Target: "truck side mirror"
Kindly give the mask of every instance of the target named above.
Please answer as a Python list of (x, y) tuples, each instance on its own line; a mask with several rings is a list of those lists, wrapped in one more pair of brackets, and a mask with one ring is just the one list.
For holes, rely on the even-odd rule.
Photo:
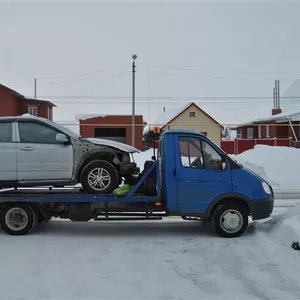
[(228, 155), (225, 154), (221, 155), (221, 167), (223, 171), (226, 169), (227, 163), (227, 156)]

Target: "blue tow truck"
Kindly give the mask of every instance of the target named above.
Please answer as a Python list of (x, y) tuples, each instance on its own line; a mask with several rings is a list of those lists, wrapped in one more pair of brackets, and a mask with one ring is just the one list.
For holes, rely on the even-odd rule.
[(3, 231), (11, 235), (24, 235), (30, 233), (38, 224), (42, 224), (53, 218), (62, 218), (74, 221), (82, 221), (86, 222), (90, 220), (101, 221), (128, 220), (155, 220), (170, 216), (177, 216), (187, 220), (201, 219), (210, 222), (217, 234), (223, 237), (237, 237), (243, 234), (248, 226), (249, 215), (254, 220), (267, 218), (272, 214), (274, 203), (274, 194), (272, 188), (265, 180), (236, 162), (204, 135), (192, 131), (176, 130), (169, 130), (162, 133), (158, 142), (157, 157), (153, 156), (151, 160), (145, 162), (144, 169), (137, 175), (135, 183), (128, 194), (121, 197), (114, 193), (107, 195), (91, 194), (84, 192), (79, 188), (16, 189), (0, 192), (0, 220)]

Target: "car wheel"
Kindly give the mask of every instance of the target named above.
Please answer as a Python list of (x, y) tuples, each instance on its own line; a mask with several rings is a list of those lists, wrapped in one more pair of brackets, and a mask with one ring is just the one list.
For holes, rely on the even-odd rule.
[(229, 238), (238, 237), (242, 235), (246, 230), (248, 226), (248, 213), (247, 209), (244, 205), (232, 202), (226, 202), (218, 206), (215, 210), (212, 216), (212, 227), (220, 236)]
[(81, 183), (84, 190), (89, 193), (108, 194), (112, 193), (114, 189), (118, 188), (119, 182), (119, 176), (118, 172), (114, 166), (110, 162), (102, 160), (97, 160), (89, 163), (85, 166), (81, 174)]
[(11, 235), (24, 235), (28, 233), (35, 227), (36, 223), (36, 218), (35, 213), (31, 206), (26, 204), (12, 204), (6, 206), (1, 213), (0, 219), (2, 228), (5, 232)]

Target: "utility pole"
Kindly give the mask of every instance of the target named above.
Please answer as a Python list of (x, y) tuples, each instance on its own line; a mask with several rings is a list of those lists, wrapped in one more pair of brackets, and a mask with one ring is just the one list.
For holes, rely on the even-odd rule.
[(132, 66), (132, 146), (135, 147), (135, 71), (136, 73), (135, 67), (136, 69), (135, 61), (137, 57), (137, 56), (135, 53), (132, 57), (133, 61)]
[(34, 97), (36, 100), (36, 93), (37, 87), (36, 84), (37, 86), (37, 81), (35, 77), (34, 82)]

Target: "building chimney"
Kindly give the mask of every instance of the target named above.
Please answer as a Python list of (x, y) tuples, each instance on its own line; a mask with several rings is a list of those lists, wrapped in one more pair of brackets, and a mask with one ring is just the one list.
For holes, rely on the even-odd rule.
[(280, 107), (280, 97), (279, 84), (279, 80), (275, 80), (275, 87), (273, 89), (273, 102), (272, 115), (276, 115), (281, 113), (282, 111)]
[(283, 111), (279, 108), (273, 108), (272, 111), (272, 115), (276, 115), (281, 113)]
[(163, 111), (165, 114), (165, 107), (163, 107)]

